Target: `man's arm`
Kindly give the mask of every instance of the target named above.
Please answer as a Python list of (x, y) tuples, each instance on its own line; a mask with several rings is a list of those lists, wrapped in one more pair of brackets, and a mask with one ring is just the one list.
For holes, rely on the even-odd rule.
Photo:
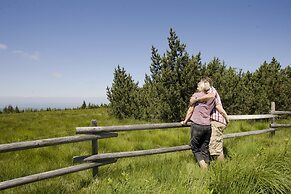
[(215, 107), (218, 112), (224, 117), (227, 123), (229, 122), (229, 120), (228, 116), (226, 112), (223, 108), (221, 104), (217, 105), (215, 106), (217, 107)]
[(194, 106), (190, 106), (187, 111), (184, 121), (181, 122), (181, 124), (186, 124), (190, 118), (194, 110)]
[(215, 98), (216, 94), (213, 92), (211, 92), (201, 97), (197, 98), (196, 98), (192, 96), (190, 99), (190, 106), (191, 106), (197, 102), (206, 102), (211, 99)]

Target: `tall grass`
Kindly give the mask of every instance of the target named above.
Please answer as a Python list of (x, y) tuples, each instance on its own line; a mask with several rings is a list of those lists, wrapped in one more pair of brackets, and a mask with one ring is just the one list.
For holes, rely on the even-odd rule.
[[(275, 136), (271, 137), (267, 134), (225, 140), (226, 160), (222, 162), (212, 161), (208, 171), (201, 170), (196, 163), (191, 151), (187, 151), (157, 155), (123, 159), (119, 159), (116, 163), (100, 167), (98, 177), (94, 180), (90, 170), (75, 173), (5, 190), (0, 193), (291, 193), (291, 187), (291, 142), (290, 144), (291, 134), (290, 128), (277, 131)], [(75, 126), (89, 126), (91, 119), (96, 119), (99, 126), (145, 123), (145, 121), (129, 120), (119, 120), (111, 118), (105, 108), (91, 110), (72, 110), (48, 112), (38, 112), (4, 115), (0, 115), (0, 143), (5, 143), (71, 135), (75, 135)], [(0, 181), (2, 181), (72, 165), (72, 156), (90, 154), (91, 146), (89, 142), (82, 142), (0, 154)], [(103, 139), (99, 141), (99, 152), (103, 153), (145, 149), (189, 144), (189, 128), (179, 128), (148, 131), (123, 132), (116, 138)], [(232, 121), (224, 133), (229, 133), (269, 128), (269, 121)], [(282, 123), (290, 123), (291, 118), (285, 118)]]
[[(291, 167), (290, 158), (290, 152), (288, 152), (288, 146), (290, 151), (289, 140), (282, 142), (283, 144), (279, 146), (274, 144), (275, 147), (269, 148), (264, 145), (264, 142), (260, 143), (260, 139), (265, 139), (261, 137), (258, 139), (251, 138), (240, 143), (232, 152), (233, 157), (225, 162), (226, 163), (217, 162), (212, 165), (210, 180), (210, 187), (213, 188), (214, 193), (286, 193), (290, 192), (291, 186), (290, 165)], [(244, 149), (239, 150), (240, 146)]]

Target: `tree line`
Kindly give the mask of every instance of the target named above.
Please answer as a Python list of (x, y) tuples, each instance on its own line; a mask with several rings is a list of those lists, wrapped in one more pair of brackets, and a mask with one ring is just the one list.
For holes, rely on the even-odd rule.
[(256, 114), (269, 113), (271, 100), (275, 102), (277, 110), (291, 110), (291, 69), (290, 65), (285, 68), (281, 68), (280, 63), (274, 58), (269, 62), (264, 62), (253, 72), (245, 71), (231, 67), (227, 67), (223, 61), (216, 57), (207, 63), (202, 63), (201, 58), (201, 53), (194, 55), (189, 55), (186, 49), (186, 44), (181, 42), (175, 31), (171, 29), (168, 38), (167, 37), (169, 49), (161, 55), (153, 45), (151, 51), (150, 75), (145, 75), (143, 86), (139, 86), (138, 82), (135, 82), (130, 74), (122, 67), (118, 66), (114, 71), (114, 77), (111, 87), (107, 87), (106, 91), (110, 109), (112, 114), (118, 118), (131, 118), (151, 120), (178, 121), (183, 118), (188, 107), (189, 99), (196, 89), (198, 81), (204, 76), (210, 77), (214, 82), (214, 86), (220, 94), (225, 110), (230, 114)]
[[(7, 114), (16, 113), (31, 112), (35, 112), (52, 111), (58, 111), (63, 109), (57, 108), (51, 108), (49, 107), (45, 109), (41, 108), (42, 109), (31, 108), (19, 109), (18, 106), (13, 107), (11, 104), (9, 105), (4, 107), (2, 111), (0, 109), (0, 114)], [(65, 110), (69, 110), (86, 109), (96, 109), (102, 107), (107, 107), (108, 105), (104, 103), (98, 104), (90, 103), (89, 101), (88, 105), (85, 100), (84, 100), (81, 106), (76, 108), (65, 108)]]

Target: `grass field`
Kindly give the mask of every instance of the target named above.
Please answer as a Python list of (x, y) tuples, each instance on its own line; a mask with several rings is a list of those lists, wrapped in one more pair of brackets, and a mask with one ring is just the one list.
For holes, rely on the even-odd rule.
[[(138, 193), (274, 193), (291, 193), (291, 128), (285, 128), (277, 131), (275, 136), (271, 137), (267, 134), (225, 140), (225, 148), (227, 152), (227, 159), (223, 162), (212, 162), (209, 171), (202, 171), (196, 163), (191, 151), (187, 151), (157, 155), (123, 159), (119, 159), (116, 163), (100, 167), (98, 178), (93, 179), (91, 170), (84, 171), (33, 183), (5, 190), (0, 193)], [(69, 110), (45, 112), (29, 112), (17, 114), (0, 114), (0, 144), (64, 136), (75, 135), (75, 127), (89, 126), (92, 119), (96, 119), (101, 126), (148, 123), (140, 120), (119, 120), (111, 118), (105, 108), (86, 110)], [(0, 154), (0, 181), (2, 181), (65, 167), (72, 165), (72, 157), (90, 154), (91, 148), (91, 142), (82, 142)], [(115, 152), (146, 149), (189, 144), (189, 128), (178, 128), (148, 131), (121, 132), (117, 138), (103, 139), (99, 141), (99, 153)], [(224, 133), (229, 133), (262, 129), (269, 128), (269, 121), (232, 121)], [(277, 122), (286, 123), (291, 123), (291, 118), (286, 117)]]

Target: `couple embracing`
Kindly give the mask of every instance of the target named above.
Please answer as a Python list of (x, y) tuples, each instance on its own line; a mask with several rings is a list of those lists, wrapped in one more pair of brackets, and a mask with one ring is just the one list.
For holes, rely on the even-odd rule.
[(215, 157), (219, 160), (224, 160), (223, 145), (223, 138), (222, 136), (224, 128), (227, 126), (229, 120), (227, 114), (223, 108), (221, 100), (219, 95), (214, 87), (211, 79), (207, 77), (201, 79), (197, 86), (197, 92), (194, 93), (190, 99), (189, 108), (186, 114), (185, 120), (180, 123), (185, 124), (189, 121), (191, 121), (191, 148), (194, 155), (201, 168), (205, 169), (208, 167), (210, 159), (210, 155)]

